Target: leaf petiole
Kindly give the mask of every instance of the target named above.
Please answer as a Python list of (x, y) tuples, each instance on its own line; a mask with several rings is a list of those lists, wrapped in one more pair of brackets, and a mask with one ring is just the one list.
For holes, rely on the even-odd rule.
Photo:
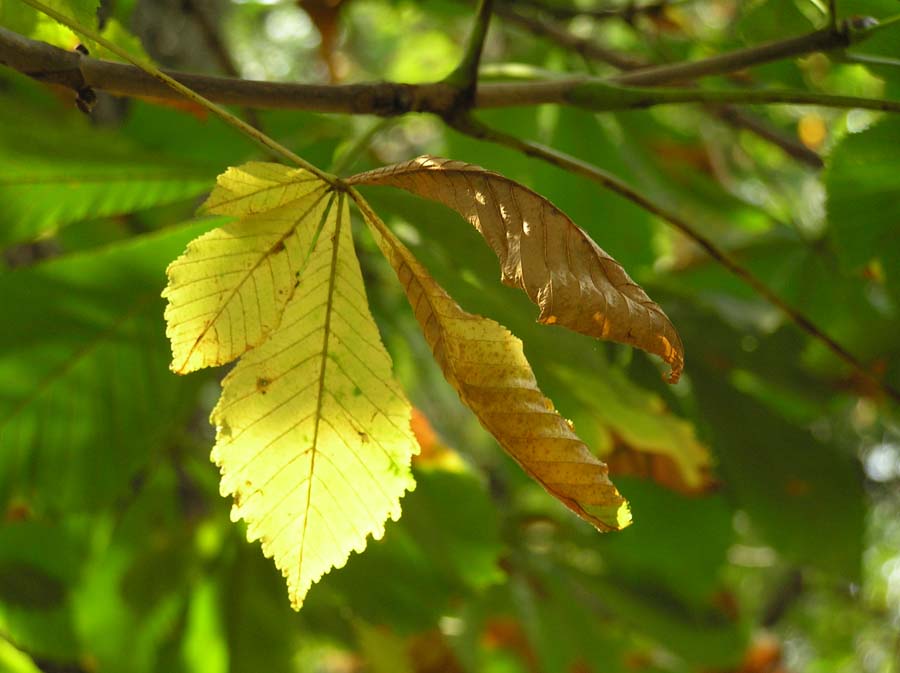
[(151, 64), (138, 59), (108, 40), (92, 29), (84, 26), (75, 20), (48, 6), (38, 0), (21, 0), (26, 4), (43, 13), (81, 35), (99, 44), (121, 58), (141, 69), (153, 77), (220, 118), (227, 124), (249, 137), (262, 146), (276, 153), (285, 159), (307, 170), (333, 186), (339, 182), (336, 177), (323, 171), (305, 160), (267, 135), (233, 115), (224, 108), (195, 92)]

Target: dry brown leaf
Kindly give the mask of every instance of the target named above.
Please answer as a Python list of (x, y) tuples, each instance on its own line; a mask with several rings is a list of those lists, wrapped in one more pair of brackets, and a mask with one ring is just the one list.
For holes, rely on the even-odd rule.
[(542, 394), (524, 354), (521, 341), (496, 322), (464, 311), (437, 283), (411, 253), (387, 228), (361, 197), (352, 194), (380, 247), (400, 279), (419, 324), (445, 377), (483, 425), (524, 470), (571, 510), (603, 531), (617, 530), (629, 525), (631, 518), (627, 503), (608, 478), (608, 469), (575, 434), (570, 424), (556, 412), (551, 401)]
[(613, 476), (634, 476), (653, 481), (670, 490), (689, 496), (703, 495), (712, 492), (718, 485), (713, 478), (708, 465), (704, 466), (700, 473), (701, 480), (697, 483), (691, 484), (686, 481), (684, 473), (675, 459), (668, 455), (640, 450), (624, 442), (615, 437), (616, 441), (613, 451), (603, 457)]
[(336, 49), (338, 40), (339, 18), (342, 5), (346, 4), (348, 0), (298, 0), (298, 4), (308, 15), (319, 32), (321, 40), (319, 47), (320, 56), (328, 68), (331, 83), (337, 83), (340, 79), (338, 61), (336, 57)]
[(356, 175), (347, 181), (352, 184), (391, 185), (439, 202), (459, 212), (480, 232), (499, 258), (503, 283), (523, 290), (540, 309), (539, 323), (557, 324), (587, 335), (628, 344), (660, 356), (672, 367), (667, 380), (677, 382), (683, 367), (683, 348), (680, 338), (665, 314), (610, 256), (570, 219), (542, 196), (507, 178), (474, 165), (424, 155), (409, 162)]

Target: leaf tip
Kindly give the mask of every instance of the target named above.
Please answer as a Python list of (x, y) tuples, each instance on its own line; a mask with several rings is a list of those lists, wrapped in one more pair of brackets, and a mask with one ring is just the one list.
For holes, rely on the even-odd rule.
[(662, 345), (660, 354), (664, 361), (670, 365), (670, 371), (664, 375), (664, 380), (673, 385), (678, 383), (684, 367), (684, 354), (683, 347), (680, 340), (675, 333), (676, 344), (673, 344), (665, 335), (657, 335)]
[(616, 513), (616, 524), (617, 530), (621, 530), (630, 526), (633, 522), (630, 506), (627, 500), (623, 500), (623, 501)]

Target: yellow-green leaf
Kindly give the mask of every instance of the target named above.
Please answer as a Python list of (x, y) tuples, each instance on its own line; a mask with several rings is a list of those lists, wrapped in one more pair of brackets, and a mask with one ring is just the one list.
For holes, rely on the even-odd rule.
[(585, 430), (585, 423), (593, 423), (597, 436), (594, 451), (609, 465), (611, 476), (634, 475), (653, 480), (666, 487), (686, 494), (701, 494), (715, 487), (709, 448), (698, 439), (692, 424), (669, 410), (659, 396), (638, 386), (626, 377), (620, 369), (610, 368), (595, 376), (587, 377), (583, 373), (572, 369), (554, 368), (554, 377), (569, 386), (575, 398), (583, 404), (584, 412), (580, 427)]
[(222, 471), (221, 492), (235, 497), (231, 518), (248, 521), (248, 539), (261, 539), (264, 553), (272, 558), (287, 579), (291, 604), (299, 609), (310, 586), (333, 567), (342, 567), (353, 550), (362, 551), (370, 534), (379, 539), (386, 519), (400, 517), (400, 496), (414, 485), (409, 466), (417, 446), (410, 430), (410, 406), (391, 374), (391, 364), (368, 308), (360, 269), (353, 249), (347, 205), (344, 195), (330, 196), (328, 214), (314, 244), (300, 284), (286, 308), (280, 325), (263, 344), (246, 353), (223, 382), (223, 393), (211, 417), (218, 430), (212, 458)]
[(523, 352), (521, 341), (496, 322), (463, 311), (358, 195), (353, 195), (380, 247), (400, 279), (420, 326), (445, 377), (483, 425), (528, 474), (570, 509), (603, 531), (622, 529), (631, 522), (628, 504), (608, 479), (606, 467), (575, 434), (570, 424), (556, 412), (551, 401), (542, 394)]
[(173, 360), (170, 368), (179, 374), (230, 362), (261, 342), (277, 327), (307, 257), (312, 237), (325, 209), (328, 184), (302, 169), (292, 169), (276, 164), (250, 163), (223, 173), (204, 207), (207, 212), (242, 217), (238, 221), (213, 230), (192, 242), (184, 254), (170, 265), (167, 272), (169, 283), (163, 294), (169, 301), (166, 312), (167, 334), (172, 344)]
[(499, 258), (502, 282), (522, 289), (540, 309), (539, 323), (560, 325), (587, 335), (625, 343), (658, 355), (671, 366), (670, 383), (678, 381), (684, 362), (683, 346), (677, 332), (663, 311), (628, 275), (623, 268), (570, 219), (539, 194), (501, 175), (470, 164), (424, 155), (412, 161), (360, 174), (347, 181), (351, 184), (391, 185), (439, 202), (457, 211), (476, 227)]
[(261, 539), (265, 555), (271, 557), (287, 579), (290, 602), (299, 609), (310, 586), (333, 567), (342, 567), (352, 551), (363, 551), (369, 535), (381, 537), (387, 518), (399, 518), (401, 495), (415, 486), (409, 464), (418, 447), (410, 427), (411, 407), (391, 374), (392, 365), (369, 310), (361, 272), (353, 247), (346, 195), (310, 173), (273, 164), (252, 163), (226, 171), (205, 205), (206, 211), (239, 216), (237, 220), (197, 238), (169, 269), (167, 321), (174, 357), (173, 368), (180, 373), (241, 358), (223, 382), (223, 391), (210, 419), (218, 430), (212, 457), (221, 470), (221, 494), (235, 497), (231, 517), (247, 521), (249, 540)]

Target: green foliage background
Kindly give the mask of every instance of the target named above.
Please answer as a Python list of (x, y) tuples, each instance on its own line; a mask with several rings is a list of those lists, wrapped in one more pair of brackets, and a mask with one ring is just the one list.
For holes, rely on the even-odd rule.
[[(530, 185), (570, 215), (662, 305), (684, 338), (688, 362), (683, 383), (667, 388), (656, 363), (644, 355), (534, 323), (528, 300), (499, 284), (495, 260), (476, 232), (451, 212), (402, 193), (372, 188), (365, 195), (463, 307), (502, 322), (522, 339), (541, 385), (586, 441), (602, 453), (623, 445), (678, 457), (694, 437), (712, 452), (714, 484), (704, 493), (686, 496), (639, 476), (612, 475), (633, 506), (634, 526), (602, 537), (551, 499), (497, 448), (442, 380), (391, 272), (361, 228), (358, 245), (374, 313), (405, 389), (436, 430), (440, 457), (416, 465), (417, 486), (384, 538), (314, 587), (299, 615), (289, 609), (281, 577), (229, 519), (208, 454), (214, 434), (206, 422), (222, 371), (172, 376), (162, 314), (166, 264), (217, 220), (193, 218), (194, 209), (223, 168), (260, 156), (252, 144), (215, 120), (159, 104), (102, 98), (91, 120), (58, 94), (6, 69), (0, 71), (0, 300), (0, 670), (33, 671), (484, 671), (488, 672), (751, 671), (752, 657), (778, 649), (784, 671), (900, 671), (900, 424), (897, 409), (738, 281), (645, 211), (559, 169), (445, 129), (438, 119), (412, 115), (383, 128), (354, 160), (357, 171), (429, 152), (482, 165)], [(900, 117), (784, 106), (754, 111), (793, 137), (800, 122), (824, 127), (822, 173), (800, 165), (756, 137), (713, 121), (695, 106), (603, 115), (550, 107), (494, 111), (481, 117), (516, 135), (543, 142), (615, 173), (684, 216), (893, 384), (900, 379)], [(466, 3), (354, 0), (341, 15), (338, 58), (345, 80), (431, 81), (449, 73), (459, 57), (472, 10)], [(809, 31), (825, 24), (818, 2), (696, 0), (671, 7), (668, 22), (571, 22), (570, 29), (650, 60), (683, 60)], [(324, 82), (317, 29), (294, 2), (213, 2), (223, 38), (244, 77)], [(882, 63), (866, 66), (818, 54), (752, 69), (753, 84), (896, 98), (900, 90), (900, 28), (864, 45)], [(131, 29), (158, 63), (217, 72), (197, 26), (177, 3), (105, 2), (101, 13), (136, 51)], [(279, 111), (259, 115), (266, 132), (325, 170), (372, 126), (371, 119)], [(484, 59), (573, 73), (599, 67), (499, 20), (489, 36)], [(1, 0), (0, 25), (69, 47), (73, 37), (12, 0)], [(840, 14), (886, 17), (900, 10), (892, 0), (837, 0)], [(92, 19), (96, 2), (55, 3)]]

